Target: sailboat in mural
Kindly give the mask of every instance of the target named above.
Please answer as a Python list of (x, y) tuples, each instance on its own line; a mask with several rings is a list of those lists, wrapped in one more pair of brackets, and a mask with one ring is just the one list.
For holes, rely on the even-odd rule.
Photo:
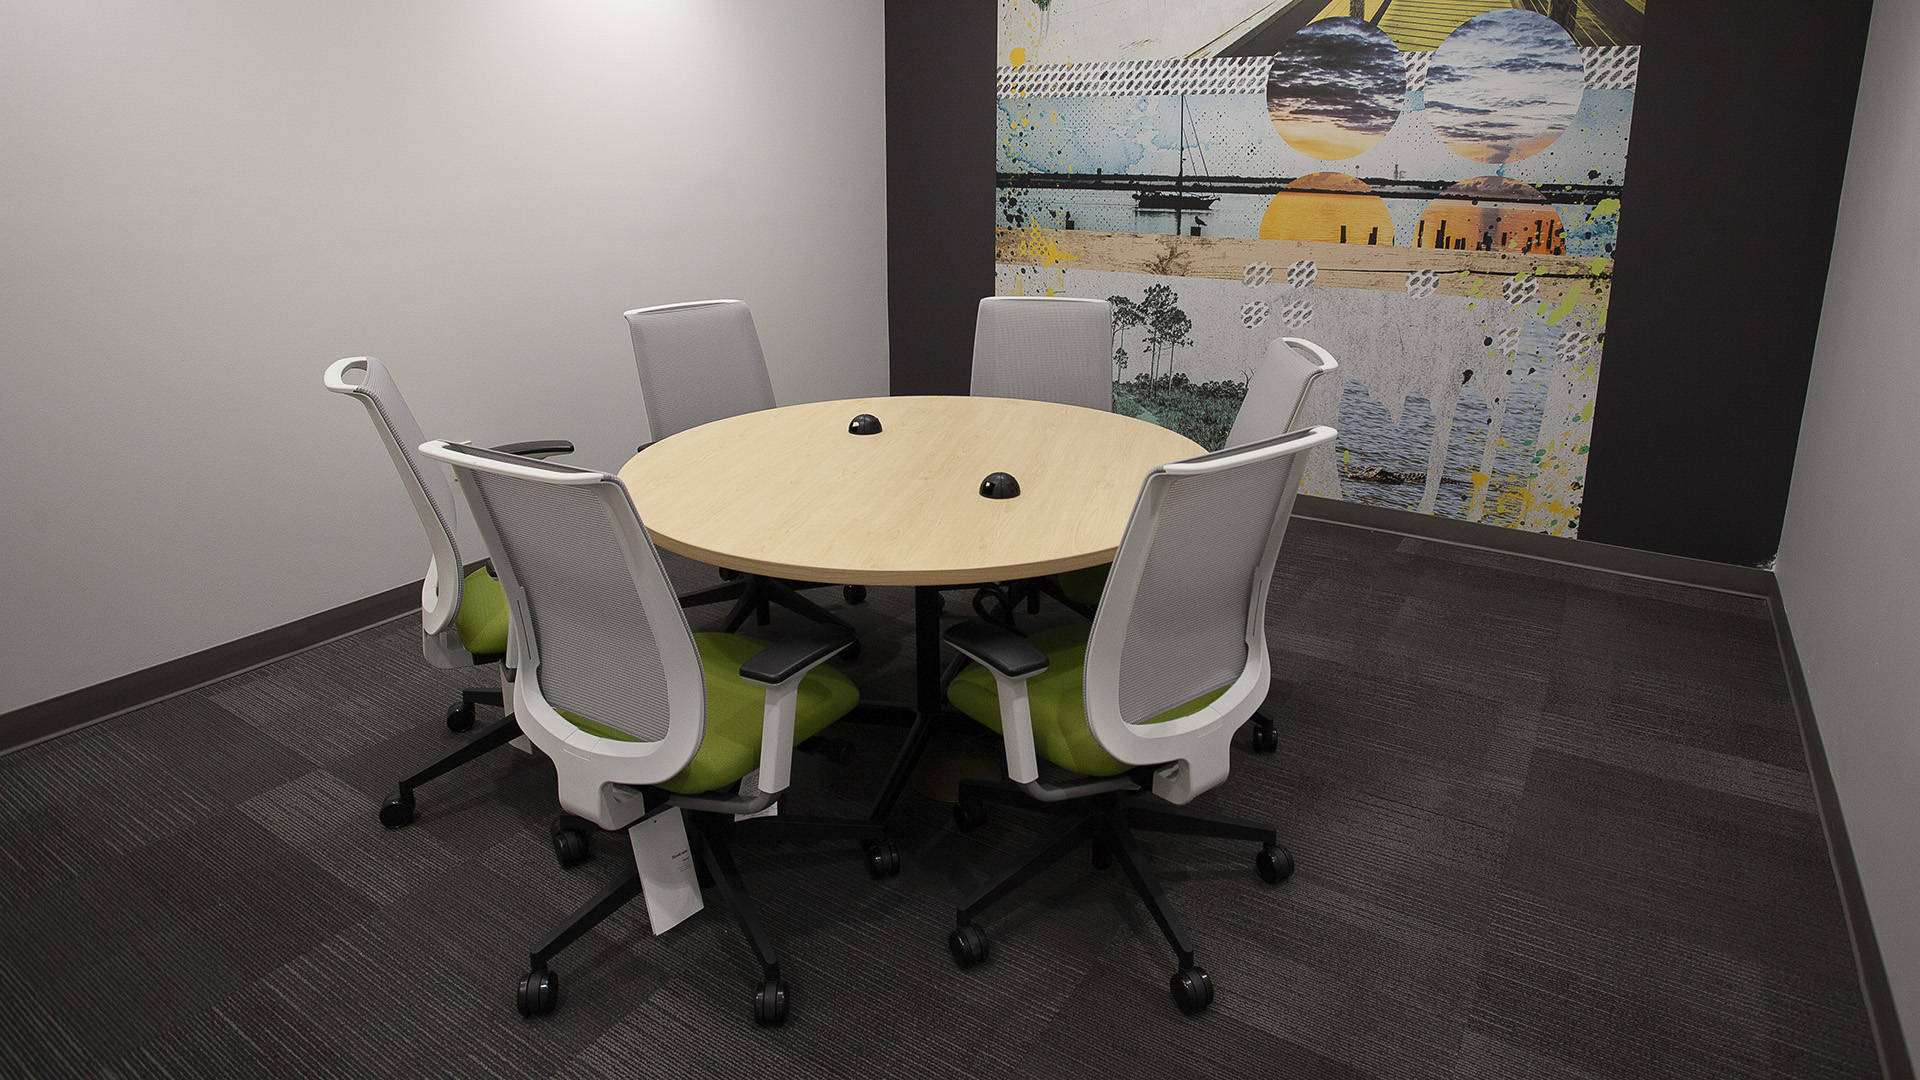
[[(1182, 191), (1187, 144), (1187, 125), (1184, 93), (1180, 98), (1180, 137), (1179, 160), (1174, 187), (1171, 191), (1160, 190), (1135, 192), (1136, 209), (1141, 211), (1196, 212), (1210, 210), (1218, 200), (1216, 196), (1210, 196)], [(1196, 133), (1194, 143), (1197, 150), (1199, 141)]]

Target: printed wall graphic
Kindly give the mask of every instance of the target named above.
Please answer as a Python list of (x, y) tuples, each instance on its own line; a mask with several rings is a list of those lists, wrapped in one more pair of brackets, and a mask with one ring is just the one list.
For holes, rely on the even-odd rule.
[(1620, 214), (1644, 0), (1192, 0), (1000, 0), (997, 290), (1107, 298), (1114, 306), (1115, 407), (1182, 431), (1211, 449), (1225, 441), (1255, 365), (1276, 336), (1307, 336), (1340, 359), (1338, 378), (1319, 381), (1306, 415), (1339, 426), (1342, 437), (1309, 461), (1306, 493), (1566, 536), (1576, 535)]

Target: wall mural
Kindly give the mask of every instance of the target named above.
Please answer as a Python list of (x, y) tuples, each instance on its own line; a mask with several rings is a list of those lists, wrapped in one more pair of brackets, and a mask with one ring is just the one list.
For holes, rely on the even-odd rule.
[(1576, 536), (1621, 204), (1644, 0), (1188, 0), (999, 0), (997, 291), (1107, 298), (1114, 304), (1115, 405), (1218, 448), (1231, 425), (1253, 366), (1275, 336), (1307, 336), (1335, 354), (1341, 368), (1316, 386), (1306, 416), (1338, 425), (1342, 437), (1310, 459), (1305, 493), (1559, 535)]

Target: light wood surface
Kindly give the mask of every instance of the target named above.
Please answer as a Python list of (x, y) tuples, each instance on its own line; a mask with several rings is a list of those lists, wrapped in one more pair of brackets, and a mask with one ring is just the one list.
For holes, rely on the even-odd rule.
[[(1201, 454), (1202, 447), (1173, 431), (1131, 417), (1046, 402), (993, 398), (931, 396), (857, 399), (810, 403), (732, 417), (676, 434), (635, 455), (619, 473), (658, 546), (714, 565), (786, 578), (869, 585), (945, 585), (1035, 576), (1099, 564), (1112, 559), (1146, 472), (1155, 465)], [(996, 470), (1015, 475), (1023, 494), (996, 501), (977, 494), (981, 480)], [(861, 412), (878, 416), (884, 431), (870, 436), (851, 435), (847, 424)]]

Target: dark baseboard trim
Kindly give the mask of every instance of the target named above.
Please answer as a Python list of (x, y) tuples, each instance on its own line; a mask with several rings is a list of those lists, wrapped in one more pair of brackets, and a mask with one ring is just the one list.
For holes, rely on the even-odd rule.
[(188, 691), (419, 610), (421, 583), (413, 582), (217, 646), (0, 715), (0, 754), (8, 753)]
[(1570, 565), (1595, 570), (1749, 596), (1765, 598), (1775, 593), (1771, 570), (1689, 558), (1373, 506), (1301, 494), (1297, 499), (1292, 513), (1300, 517)]
[(1863, 996), (1886, 1080), (1915, 1080), (1915, 1073), (1860, 880), (1844, 819), (1786, 613), (1776, 582), (1767, 597), (1777, 640), (1805, 750), (1809, 774), (1855, 955)]

